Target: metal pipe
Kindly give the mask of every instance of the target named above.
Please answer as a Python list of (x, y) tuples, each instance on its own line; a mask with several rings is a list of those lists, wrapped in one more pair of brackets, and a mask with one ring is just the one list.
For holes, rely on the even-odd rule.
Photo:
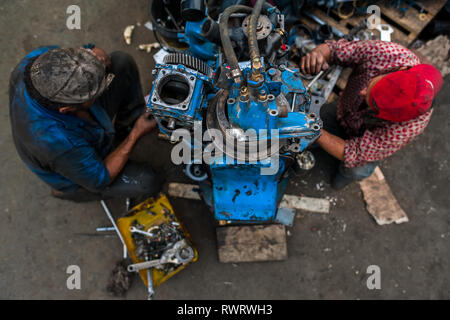
[(127, 248), (124, 240), (118, 228), (116, 223), (109, 210), (104, 200), (101, 200), (100, 202), (105, 212), (112, 224), (119, 238), (123, 245), (123, 258), (126, 259), (127, 257)]
[(313, 84), (323, 75), (324, 71), (325, 70), (323, 70), (319, 72), (309, 83), (306, 89), (308, 91), (309, 91)]

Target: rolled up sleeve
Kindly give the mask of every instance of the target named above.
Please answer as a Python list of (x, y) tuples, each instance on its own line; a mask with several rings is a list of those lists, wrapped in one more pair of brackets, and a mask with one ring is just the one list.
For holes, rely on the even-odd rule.
[(331, 40), (326, 41), (326, 44), (329, 46), (331, 54), (330, 59), (330, 63), (346, 66), (350, 66), (362, 63), (366, 57), (367, 52), (366, 51), (368, 44), (364, 41), (349, 41), (342, 39), (337, 41)]
[(350, 41), (342, 39), (337, 41), (331, 40), (326, 41), (331, 53), (330, 58), (330, 63), (338, 64), (347, 67), (358, 68), (361, 70), (373, 70), (384, 71), (397, 68), (403, 66), (411, 66), (416, 65), (421, 62), (412, 52), (401, 45), (396, 43), (377, 40), (358, 40)]
[(92, 192), (98, 192), (103, 190), (111, 181), (109, 172), (100, 157), (98, 156), (93, 148), (89, 146), (78, 146), (67, 151), (56, 158), (53, 162), (53, 170), (71, 181)]

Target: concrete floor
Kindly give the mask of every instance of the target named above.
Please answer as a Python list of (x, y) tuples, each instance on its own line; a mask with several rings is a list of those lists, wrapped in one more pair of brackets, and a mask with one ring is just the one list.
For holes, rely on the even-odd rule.
[[(199, 260), (157, 289), (157, 299), (437, 299), (450, 299), (450, 208), (449, 187), (450, 86), (448, 78), (435, 104), (435, 113), (425, 133), (408, 146), (381, 164), (382, 170), (400, 204), (410, 217), (410, 222), (399, 225), (378, 226), (366, 212), (359, 187), (354, 184), (337, 193), (329, 187), (330, 174), (337, 164), (332, 158), (319, 150), (315, 152), (319, 164), (312, 170), (291, 180), (287, 193), (334, 199), (330, 215), (304, 213), (298, 216), (288, 238), (288, 260), (281, 262), (238, 264), (219, 264), (217, 257), (213, 219), (202, 202), (174, 199), (172, 203), (192, 235), (199, 252)], [(29, 171), (19, 158), (13, 145), (10, 128), (7, 93), (9, 74), (22, 57), (38, 45), (55, 44), (63, 46), (77, 46), (91, 41), (108, 51), (122, 50), (133, 54), (139, 66), (144, 90), (148, 92), (151, 87), (153, 61), (150, 55), (136, 50), (138, 43), (153, 42), (151, 32), (142, 27), (136, 29), (133, 45), (126, 46), (121, 36), (125, 25), (148, 21), (147, 1), (96, 0), (2, 0), (0, 4), (0, 137), (2, 172), (0, 184), (0, 299), (111, 299), (106, 290), (107, 280), (114, 263), (121, 258), (121, 246), (117, 238), (82, 235), (95, 232), (96, 227), (109, 224), (99, 203), (76, 204), (51, 198), (48, 187)], [(167, 172), (169, 181), (187, 181), (180, 169), (169, 164), (169, 144), (148, 137), (140, 142), (133, 157), (138, 160), (150, 160), (158, 170)], [(82, 9), (82, 30), (72, 32), (66, 28), (66, 7), (77, 3)], [(81, 291), (66, 289), (67, 265), (79, 265), (82, 273)], [(366, 268), (374, 264), (381, 267), (381, 290), (368, 290), (366, 286)], [(146, 299), (146, 291), (140, 280), (135, 279), (126, 299)], [(117, 217), (123, 211), (124, 203), (121, 199), (108, 202)], [(152, 150), (160, 150), (158, 157), (151, 156)]]

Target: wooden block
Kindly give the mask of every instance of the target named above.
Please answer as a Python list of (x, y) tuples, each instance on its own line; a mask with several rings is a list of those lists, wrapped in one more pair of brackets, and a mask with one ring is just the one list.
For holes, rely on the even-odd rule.
[(254, 262), (267, 261), (278, 261), (285, 260), (287, 256), (286, 233), (284, 225), (271, 224), (269, 225), (233, 226), (218, 227), (216, 231), (218, 247), (218, 253), (219, 261), (223, 263)]
[(168, 194), (173, 197), (177, 197), (190, 199), (197, 200), (201, 200), (198, 190), (200, 188), (196, 185), (180, 183), (170, 183), (168, 187)]
[(329, 213), (330, 209), (330, 201), (326, 199), (306, 197), (301, 196), (289, 195), (284, 195), (281, 202), (279, 206), (281, 207), (307, 211), (310, 212), (325, 213)]
[(359, 183), (365, 201), (367, 210), (374, 218), (379, 225), (390, 224), (394, 222), (398, 224), (409, 221), (407, 216), (398, 203), (384, 177), (384, 176), (379, 167), (377, 167), (372, 175)]

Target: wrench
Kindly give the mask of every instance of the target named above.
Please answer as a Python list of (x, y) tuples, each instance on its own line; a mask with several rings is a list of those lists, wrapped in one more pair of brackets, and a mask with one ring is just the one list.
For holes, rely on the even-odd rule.
[(376, 27), (378, 31), (379, 29), (380, 35), (380, 40), (390, 42), (391, 40), (391, 35), (394, 31), (394, 30), (390, 25), (386, 24), (380, 24)]
[(153, 260), (134, 264), (129, 265), (127, 268), (128, 272), (134, 272), (145, 269), (161, 266), (161, 265), (170, 263), (175, 264), (183, 264), (187, 263), (193, 259), (195, 255), (193, 249), (187, 243), (185, 239), (184, 239), (177, 242), (172, 248), (165, 251), (162, 255), (160, 259)]
[(126, 259), (128, 254), (126, 245), (124, 240), (115, 221), (110, 212), (109, 209), (104, 200), (101, 200), (100, 202), (106, 214), (110, 220), (119, 238), (122, 243), (123, 247), (123, 258)]
[(309, 83), (307, 86), (306, 90), (309, 91), (313, 84), (324, 74), (324, 70), (321, 70)]
[[(148, 269), (147, 270), (147, 280), (148, 284), (147, 288), (148, 294), (147, 300), (152, 300), (155, 293), (153, 283), (153, 270), (154, 269), (150, 268)], [(148, 261), (148, 257), (146, 256), (145, 260)]]
[(146, 232), (136, 228), (137, 227), (132, 226), (131, 228), (130, 226), (130, 231), (133, 233), (138, 233), (144, 235), (148, 237), (153, 237), (154, 235), (152, 233)]

